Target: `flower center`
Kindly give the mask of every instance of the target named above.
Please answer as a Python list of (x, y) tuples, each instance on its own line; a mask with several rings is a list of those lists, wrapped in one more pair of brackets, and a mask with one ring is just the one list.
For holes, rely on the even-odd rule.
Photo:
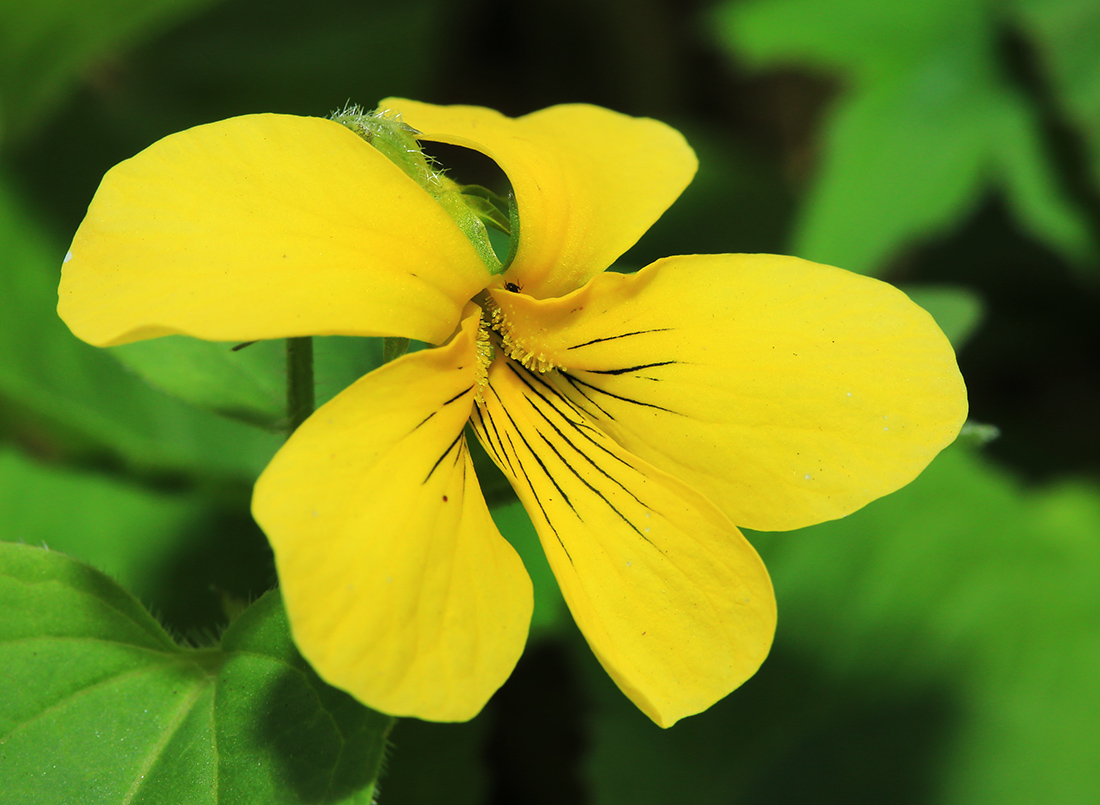
[(503, 312), (488, 292), (484, 291), (473, 299), (483, 310), (478, 335), (478, 346), (479, 364), (484, 361), (485, 373), (493, 357), (493, 346), (501, 349), (508, 358), (515, 361), (531, 371), (542, 373), (565, 368), (554, 363), (538, 348), (538, 344), (529, 336), (518, 334), (508, 321)]

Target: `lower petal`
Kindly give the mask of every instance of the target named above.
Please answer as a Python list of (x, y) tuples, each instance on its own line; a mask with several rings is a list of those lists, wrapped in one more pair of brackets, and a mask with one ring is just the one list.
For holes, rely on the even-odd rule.
[(463, 433), (474, 403), (477, 317), (472, 316), (448, 346), (413, 353), (380, 368), (339, 395), (302, 425), (256, 483), (252, 512), (272, 543), (295, 642), (321, 676), (371, 707), (390, 714), (442, 721), (471, 719), (509, 675), (523, 650), (532, 609), (532, 587), (518, 556), (495, 528), (478, 484)]
[(490, 369), (489, 383), (473, 423), (480, 440), (511, 481), (533, 521), (570, 610), (600, 662), (627, 696), (660, 726), (668, 727), (682, 717), (700, 712), (736, 688), (756, 671), (770, 648), (775, 626), (775, 603), (770, 581), (759, 557), (737, 529), (714, 505), (690, 488), (621, 448), (537, 375), (509, 360), (498, 359)]

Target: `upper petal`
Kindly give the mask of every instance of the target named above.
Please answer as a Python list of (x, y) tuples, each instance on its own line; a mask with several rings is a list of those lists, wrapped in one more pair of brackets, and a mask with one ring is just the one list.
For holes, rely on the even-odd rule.
[(769, 578), (757, 554), (730, 521), (701, 494), (618, 446), (540, 376), (500, 357), (490, 367), (489, 382), (473, 424), (480, 439), (512, 484), (531, 517), (568, 606), (598, 659), (625, 694), (660, 726), (669, 726), (682, 717), (702, 711), (737, 687), (756, 671), (770, 648), (775, 626), (775, 602)]
[(564, 369), (556, 378), (556, 386), (621, 444), (702, 492), (739, 525), (760, 530), (791, 529), (842, 516), (909, 482), (956, 436), (967, 413), (966, 392), (950, 344), (928, 314), (889, 284), (794, 258), (763, 255), (721, 255), (668, 258), (632, 275), (606, 274), (567, 298), (540, 302), (503, 291), (493, 292), (515, 337), (527, 350)]
[(405, 122), (424, 133), (424, 139), (468, 147), (488, 155), (506, 172), (517, 200), (520, 219), (519, 249), (507, 276), (528, 294), (538, 298), (561, 296), (583, 285), (589, 278), (606, 269), (644, 233), (676, 199), (694, 176), (698, 161), (680, 133), (656, 120), (630, 117), (595, 106), (576, 104), (555, 106), (514, 119), (487, 108), (467, 106), (437, 106), (401, 99), (386, 99), (380, 106), (400, 113)]
[(210, 340), (242, 341), (304, 335), (399, 335), (440, 343), (454, 331), (465, 303), (485, 285), (490, 276), (470, 244), (438, 204), (389, 160), (345, 127), (324, 119), (266, 114), (233, 118), (171, 135), (107, 172), (75, 237), (61, 274), (59, 313), (78, 337), (103, 347), (177, 332)]
[(272, 543), (294, 638), (301, 651), (323, 678), (381, 712), (443, 721), (465, 720), (475, 715), (511, 672), (523, 649), (533, 605), (531, 584), (517, 555), (497, 531), (481, 493), (463, 434), (474, 401), (474, 339), (478, 317), (472, 316), (448, 346), (413, 353), (377, 369), (320, 409), (297, 430), (256, 483), (252, 512)]

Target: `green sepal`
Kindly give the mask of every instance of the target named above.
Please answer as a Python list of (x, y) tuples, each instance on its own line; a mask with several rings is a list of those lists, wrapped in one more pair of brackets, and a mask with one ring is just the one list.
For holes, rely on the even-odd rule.
[(433, 192), (429, 189), (430, 193), (451, 217), (463, 232), (491, 274), (498, 275), (503, 272), (503, 266), (492, 247), (486, 227), (476, 212), (467, 203), (461, 192), (446, 190), (437, 190)]
[[(501, 274), (503, 268), (492, 247), (485, 224), (479, 214), (467, 201), (461, 186), (449, 179), (428, 155), (424, 154), (418, 139), (420, 132), (401, 121), (399, 116), (382, 109), (368, 112), (358, 105), (348, 105), (341, 111), (332, 114), (331, 119), (349, 128), (377, 149), (401, 169), (440, 204), (468, 239), (491, 274)], [(478, 207), (483, 206), (479, 199)]]
[(64, 555), (23, 545), (0, 544), (0, 679), (0, 766), (3, 770), (5, 802), (166, 803), (370, 803), (393, 718), (366, 709), (348, 695), (324, 684), (295, 650), (278, 592), (268, 593), (247, 609), (224, 633), (220, 647), (197, 649), (180, 646), (130, 594), (98, 571)]
[(425, 188), (434, 181), (437, 171), (433, 168), (429, 157), (424, 154), (417, 139), (419, 132), (401, 121), (397, 116), (386, 114), (380, 111), (368, 112), (358, 105), (348, 105), (342, 111), (331, 114), (331, 119), (352, 130), (379, 151), (421, 186)]
[(506, 235), (511, 235), (511, 223), (509, 211), (510, 200), (480, 185), (457, 185), (467, 204), (487, 226), (491, 227)]
[(508, 233), (510, 237), (509, 250), (503, 262), (502, 273), (510, 267), (516, 256), (518, 250), (520, 234), (520, 221), (518, 205), (514, 193), (509, 193), (508, 202), (509, 228)]

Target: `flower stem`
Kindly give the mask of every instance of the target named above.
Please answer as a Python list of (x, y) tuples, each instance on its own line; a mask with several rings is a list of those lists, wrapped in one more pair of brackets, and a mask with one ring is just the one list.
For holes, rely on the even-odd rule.
[(288, 435), (296, 430), (313, 412), (315, 403), (313, 365), (313, 348), (311, 336), (287, 338), (287, 393)]

